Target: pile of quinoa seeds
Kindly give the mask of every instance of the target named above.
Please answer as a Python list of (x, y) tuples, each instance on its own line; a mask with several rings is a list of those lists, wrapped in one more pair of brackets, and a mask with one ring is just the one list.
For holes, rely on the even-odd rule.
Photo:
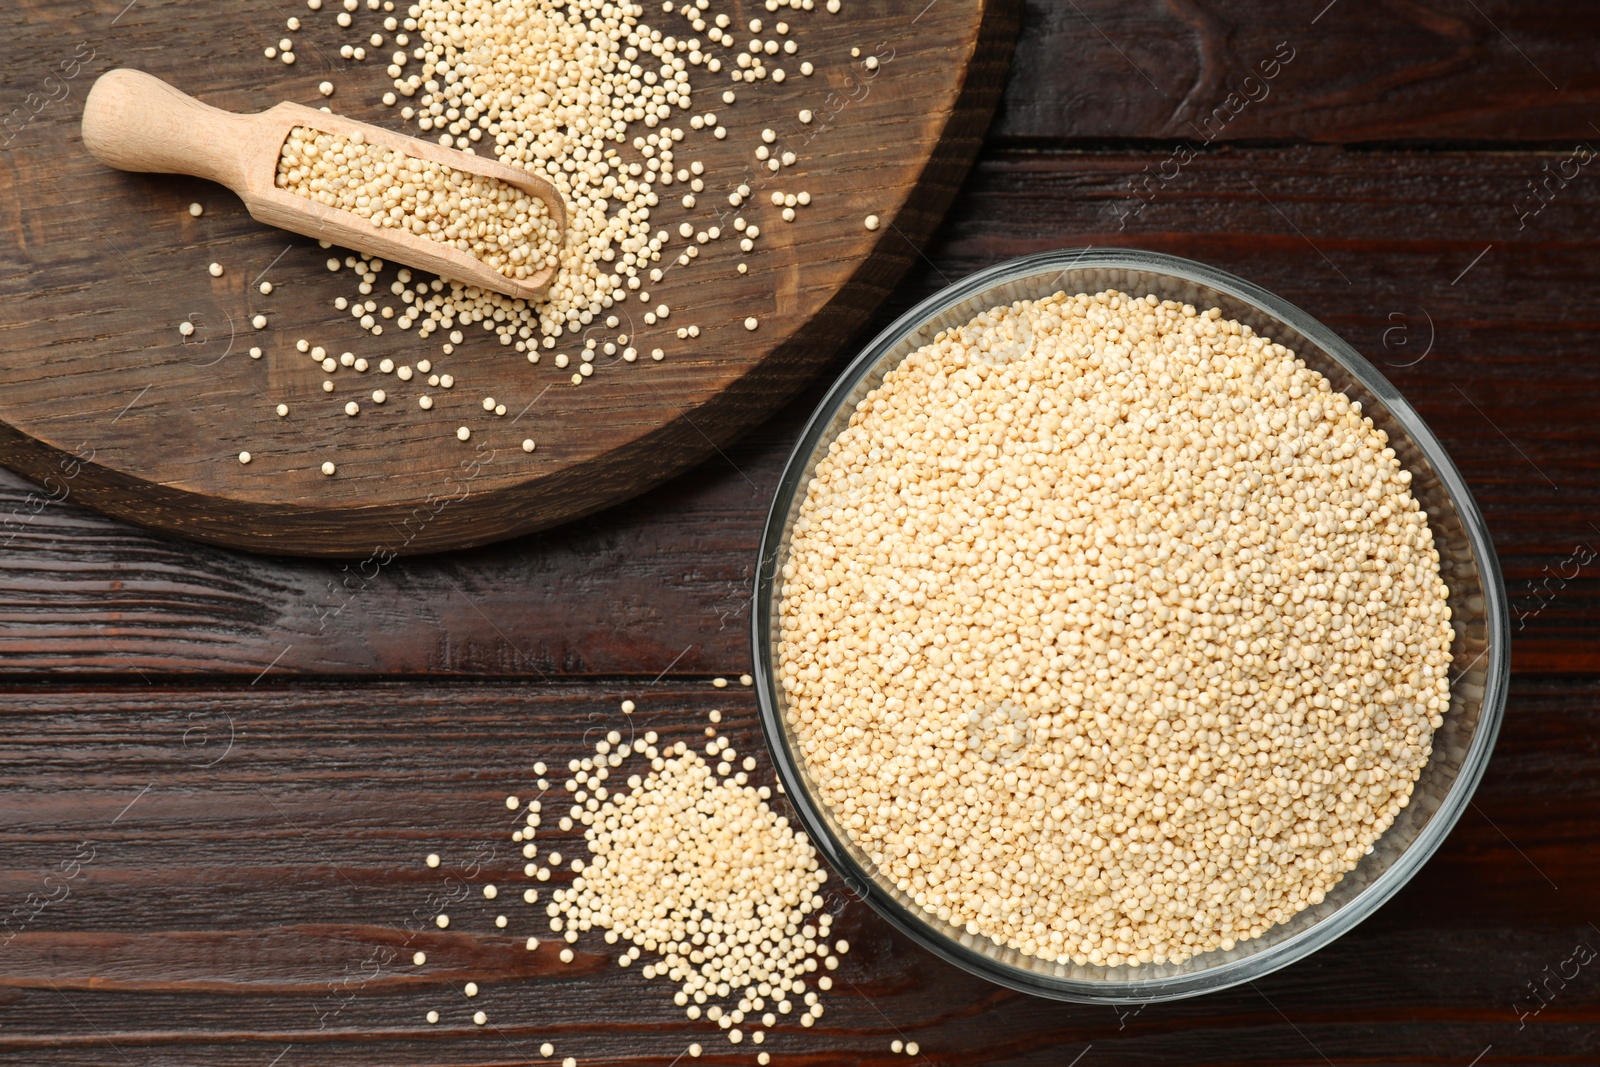
[[(516, 202), (488, 204), (429, 173), (424, 198), (374, 154), (337, 146), (340, 162), (319, 172), (315, 158), (327, 159), (313, 134), (285, 145), (283, 183), (320, 200), (370, 209), (374, 224), (415, 226), (408, 207), (426, 203), (421, 233), (471, 251), (513, 278), (535, 273), (553, 258), (556, 270), (544, 300), (532, 303), (444, 278), (416, 275), (365, 254), (330, 256), (328, 269), (354, 273), (353, 291), (332, 301), (370, 336), (394, 327), (437, 339), (427, 358), (390, 360), (396, 367), (440, 363), (439, 372), (423, 372), (429, 388), (451, 389), (444, 363), (475, 324), (536, 365), (542, 360), (575, 387), (604, 367), (663, 360), (673, 341), (700, 337), (700, 323), (667, 321), (677, 311), (652, 290), (673, 269), (715, 270), (745, 276), (762, 233), (759, 215), (794, 224), (814, 197), (784, 172), (800, 163), (814, 111), (801, 106), (776, 129), (738, 117), (739, 99), (792, 78), (824, 98), (828, 91), (800, 36), (801, 23), (841, 15), (843, 0), (773, 0), (739, 6), (724, 0), (664, 0), (646, 23), (644, 6), (624, 0), (374, 0), (305, 0), (310, 11), (331, 17), (348, 41), (339, 48), (345, 81), (369, 59), (385, 65), (382, 98), (414, 132), (468, 153), (484, 152), (550, 180), (563, 196), (568, 224), (557, 247), (547, 246), (538, 217), (518, 218)], [(419, 385), (370, 391), (374, 405), (402, 398), (437, 414), (441, 434), (467, 441), (472, 435), (452, 394), (421, 394)], [(352, 417), (361, 413), (372, 385), (359, 377), (372, 362), (354, 350), (336, 360), (323, 387)], [(697, 147), (731, 135), (744, 143), (737, 171), (712, 173)], [(262, 50), (295, 72), (301, 17), (290, 16), (285, 36)], [(443, 214), (468, 200), (479, 218), (451, 233)], [(856, 46), (849, 62), (869, 78), (879, 61)], [(769, 210), (748, 182), (780, 190)], [(533, 246), (518, 260), (513, 252), (516, 230)], [(505, 405), (485, 396), (482, 410), (503, 417)], [(314, 89), (330, 98), (339, 86), (324, 79)], [(838, 35), (843, 19), (813, 30)], [(748, 315), (742, 326), (757, 331), (760, 319)]]
[(1258, 936), (1323, 898), (1406, 806), (1447, 707), (1452, 618), (1429, 525), (1383, 432), (1290, 351), (1211, 310), (1113, 292), (1025, 301), (988, 311), (915, 352), (864, 399), (817, 468), (796, 521), (782, 592), (779, 668), (790, 720), (823, 803), (887, 879), (932, 917), (1044, 960), (1110, 966), (1174, 962)]
[(298, 195), (366, 219), (375, 227), (399, 229), (472, 255), (508, 278), (526, 280), (557, 264), (557, 228), (543, 201), (501, 181), (448, 168), (444, 165), (367, 143), (360, 131), (350, 138), (296, 126), (281, 147), (275, 185)]
[[(713, 1024), (731, 1045), (764, 1045), (769, 1032), (785, 1022), (809, 1029), (824, 1013), (823, 997), (848, 943), (829, 940), (833, 920), (820, 893), (826, 879), (811, 843), (768, 805), (772, 791), (749, 780), (758, 763), (709, 726), (702, 751), (682, 742), (667, 744), (653, 730), (628, 738), (615, 729), (567, 767), (570, 777), (554, 788), (543, 763), (535, 764), (541, 799), (506, 798), (506, 807), (525, 813), (525, 824), (511, 834), (526, 861), (523, 903), (540, 908), (550, 941), (529, 935), (526, 949), (555, 953), (562, 962), (572, 964), (581, 935), (595, 931), (623, 968), (635, 967), (644, 980), (665, 979), (688, 1018)], [(560, 844), (536, 840), (547, 820), (563, 835), (581, 826), (586, 854), (563, 855)], [(753, 1051), (757, 1064), (770, 1062), (768, 1052)], [(485, 886), (485, 897), (499, 898), (500, 887)], [(698, 1058), (703, 1048), (696, 1042), (687, 1053)], [(473, 1015), (479, 1026), (489, 1021), (482, 1012)], [(466, 996), (477, 996), (478, 984), (470, 983)]]

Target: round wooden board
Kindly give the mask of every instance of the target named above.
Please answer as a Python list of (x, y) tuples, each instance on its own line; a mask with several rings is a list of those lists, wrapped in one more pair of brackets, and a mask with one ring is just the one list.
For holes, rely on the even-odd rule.
[[(38, 482), (45, 493), (185, 537), (256, 551), (317, 556), (400, 555), (467, 547), (560, 523), (637, 493), (694, 463), (774, 410), (827, 360), (888, 292), (949, 204), (980, 142), (1002, 85), (1018, 22), (1016, 0), (846, 2), (842, 13), (788, 12), (813, 76), (740, 84), (735, 106), (720, 101), (731, 80), (694, 67), (695, 113), (716, 110), (730, 136), (689, 132), (677, 161), (704, 160), (708, 183), (693, 211), (680, 205), (681, 185), (662, 186), (651, 226), (673, 232), (647, 306), (633, 297), (612, 311), (631, 344), (644, 354), (635, 364), (604, 354), (581, 387), (569, 382), (580, 345), (567, 342), (533, 364), (476, 325), (453, 353), (393, 325), (374, 338), (332, 301), (357, 296), (351, 272), (329, 273), (317, 243), (256, 224), (227, 190), (195, 179), (115, 173), (89, 157), (77, 132), (84, 97), (97, 75), (119, 65), (143, 69), (218, 107), (255, 112), (287, 98), (400, 129), (400, 114), (378, 100), (391, 86), (379, 63), (341, 61), (338, 45), (381, 29), (382, 13), (360, 8), (351, 31), (336, 28), (331, 3), (320, 12), (264, 0), (195, 7), (172, 0), (106, 0), (85, 6), (26, 0), (0, 11), (3, 98), (16, 106), (0, 123), (0, 192), (11, 241), (0, 285), (0, 462)], [(740, 214), (763, 230), (752, 254), (741, 253), (736, 239), (712, 241), (689, 267), (677, 267), (679, 223), (730, 228)], [(300, 338), (335, 353), (351, 350), (374, 365), (366, 375), (340, 369), (326, 395), (322, 370), (294, 347)], [(375, 370), (382, 357), (410, 366), (425, 358), (456, 379), (454, 389), (424, 389)], [(771, 127), (799, 161), (770, 177), (754, 157), (760, 130)], [(302, 19), (293, 67), (263, 58), (293, 13)], [(791, 225), (768, 200), (772, 190), (812, 194)], [(689, 32), (686, 22), (649, 3), (645, 21), (665, 34)], [(760, 1), (716, 4), (742, 25), (769, 14)], [(743, 180), (756, 192), (736, 211), (727, 194)], [(647, 326), (643, 313), (664, 302), (669, 319)], [(498, 418), (480, 407), (490, 395), (509, 412)], [(555, 353), (571, 353), (573, 368), (557, 370)], [(418, 409), (421, 391), (436, 397), (432, 412)], [(315, 88), (325, 78), (337, 87), (328, 101)], [(372, 296), (386, 301), (391, 267)], [(367, 401), (379, 386), (390, 394), (382, 406)], [(342, 410), (351, 398), (363, 403), (355, 419)]]

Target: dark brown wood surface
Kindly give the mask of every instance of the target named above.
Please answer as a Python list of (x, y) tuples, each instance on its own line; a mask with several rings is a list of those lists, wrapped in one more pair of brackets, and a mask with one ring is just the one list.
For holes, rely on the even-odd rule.
[[(199, 179), (115, 172), (88, 154), (77, 129), (87, 88), (107, 69), (135, 67), (225, 111), (258, 112), (285, 99), (321, 105), (320, 80), (336, 87), (327, 104), (350, 118), (397, 130), (402, 116), (378, 101), (393, 85), (379, 62), (341, 62), (337, 49), (382, 28), (383, 13), (359, 6), (347, 31), (334, 26), (335, 3), (314, 14), (299, 3), (298, 61), (290, 67), (260, 54), (289, 31), (277, 0), (221, 4), (203, 40), (188, 35), (194, 8), (174, 0), (104, 0), (70, 20), (49, 0), (0, 9), (1, 92), (19, 101), (0, 167), (0, 202), (11, 207), (9, 263), (0, 290), (0, 462), (42, 484), (69, 472), (78, 501), (159, 530), (257, 551), (346, 558), (405, 555), (480, 544), (570, 520), (656, 484), (702, 459), (783, 404), (864, 320), (899, 278), (953, 196), (987, 128), (1016, 35), (1017, 2), (863, 4), (854, 11), (793, 13), (791, 77), (740, 84), (735, 104), (722, 103), (729, 76), (694, 67), (695, 114), (716, 111), (729, 137), (689, 132), (674, 164), (705, 163), (705, 188), (692, 208), (680, 202), (688, 188), (660, 183), (650, 228), (672, 234), (658, 265), (664, 273), (532, 364), (475, 323), (425, 339), (388, 321), (383, 336), (367, 335), (333, 299), (360, 300), (351, 271), (329, 275), (317, 242), (256, 223), (232, 193)], [(408, 367), (425, 358), (456, 380), (449, 390), (377, 372), (383, 358)], [(298, 342), (367, 358), (374, 370), (325, 372), (296, 348)], [(765, 127), (799, 158), (776, 175), (754, 160)], [(572, 386), (584, 341), (616, 341), (629, 338)], [(769, 200), (772, 191), (812, 194), (792, 225)], [(667, 35), (691, 32), (682, 16), (651, 10), (650, 26)], [(403, 314), (389, 269), (374, 283), (373, 298)], [(700, 246), (678, 235), (681, 222), (724, 237)], [(744, 216), (762, 232), (748, 255), (734, 220)], [(754, 192), (736, 211), (727, 198), (743, 182)], [(500, 418), (479, 407), (487, 397), (508, 409)], [(701, 255), (685, 267), (676, 262), (687, 246)], [(191, 200), (209, 208), (201, 219), (188, 215)], [(732, 70), (733, 49), (711, 49)], [(644, 159), (624, 143), (623, 162)]]
[[(1374, 918), (1311, 959), (1234, 992), (1139, 1010), (1054, 1004), (1000, 991), (924, 955), (852, 902), (840, 919), (854, 947), (819, 1026), (776, 1030), (766, 1046), (776, 1065), (895, 1064), (890, 1039), (915, 1038), (932, 1064), (1105, 1065), (1600, 1063), (1600, 959), (1573, 969), (1600, 941), (1600, 270), (1600, 191), (1591, 162), (1539, 212), (1528, 185), (1600, 139), (1589, 127), (1599, 35), (1586, 5), (1356, 0), (1287, 4), (1030, 2), (1001, 114), (953, 210), (858, 341), (924, 295), (976, 268), (1041, 248), (1118, 243), (1194, 256), (1250, 278), (1308, 308), (1381, 365), (1441, 436), (1487, 515), (1515, 609), (1512, 691), (1500, 743), (1478, 796), (1439, 854)], [(52, 497), (12, 476), (0, 480), (0, 917), (29, 915), (28, 896), (54, 896), (0, 950), (0, 1062), (34, 1065), (511, 1064), (535, 1061), (543, 1039), (582, 1064), (669, 1065), (695, 1040), (714, 1064), (755, 1062), (673, 1008), (662, 989), (587, 952), (566, 969), (493, 935), (480, 900), (447, 935), (421, 924), (444, 880), (418, 862), (427, 850), (510, 870), (501, 797), (530, 789), (529, 767), (618, 722), (621, 697), (640, 700), (639, 726), (692, 735), (719, 708), (741, 750), (760, 751), (749, 691), (708, 685), (748, 667), (747, 602), (760, 523), (783, 461), (821, 386), (816, 383), (781, 414), (691, 472), (628, 503), (541, 535), (378, 567), (246, 555), (148, 533), (75, 506), (69, 481)], [(1263, 101), (1245, 106), (1211, 145), (1175, 140), (1285, 39), (1297, 49)], [(454, 989), (476, 977), (496, 1027), (473, 1028)], [(421, 976), (388, 956), (413, 937), (425, 940), (431, 964)], [(94, 853), (75, 878), (44, 882), (87, 841)], [(1168, 181), (1140, 184), (1185, 146), (1195, 153)]]

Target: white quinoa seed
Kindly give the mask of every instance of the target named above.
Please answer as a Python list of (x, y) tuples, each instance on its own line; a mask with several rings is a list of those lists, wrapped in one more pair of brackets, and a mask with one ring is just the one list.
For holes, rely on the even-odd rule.
[(875, 231), (880, 228), (881, 221), (878, 215), (873, 214), (869, 214), (864, 221), (865, 228), (869, 231)]
[(451, 168), (360, 140), (296, 126), (281, 147), (275, 184), (292, 193), (365, 218), (376, 227), (397, 229), (467, 252), (507, 278), (523, 280), (557, 265), (558, 232), (544, 201), (504, 182)]
[[(811, 926), (808, 917), (823, 904), (817, 892), (825, 878), (811, 846), (765, 804), (768, 791), (746, 785), (742, 774), (732, 778), (726, 759), (714, 769), (681, 743), (662, 749), (653, 730), (629, 744), (616, 730), (596, 744), (592, 761), (571, 760), (567, 790), (578, 802), (591, 859), (570, 887), (556, 889), (547, 908), (553, 930), (573, 942), (580, 931), (601, 925), (607, 944), (631, 943), (617, 962), (626, 967), (650, 950), (656, 960), (643, 968), (645, 978), (670, 974), (680, 987), (673, 998), (692, 1020), (704, 1013), (729, 1033), (730, 1041), (759, 1040), (736, 1027), (769, 996), (804, 995), (807, 981), (827, 947), (817, 939), (832, 919), (824, 914)], [(627, 777), (628, 792), (620, 792), (628, 760), (642, 757), (651, 765)], [(732, 759), (733, 751), (720, 737), (708, 749)], [(742, 858), (736, 865), (722, 860), (735, 846)], [(721, 917), (714, 927), (700, 920), (707, 914)]]
[[(336, 467), (334, 463), (330, 461), (324, 461), (321, 466), (321, 471), (324, 476), (333, 476), (336, 472)], [(442, 916), (440, 918), (446, 918)]]
[(1023, 302), (989, 311), (912, 354), (863, 400), (816, 470), (795, 527), (781, 603), (780, 673), (789, 717), (821, 798), (887, 879), (934, 917), (1041, 959), (1111, 967), (1182, 960), (1259, 935), (1324, 898), (1406, 805), (1449, 701), (1450, 611), (1432, 533), (1385, 435), (1325, 379), (1246, 326), (1175, 302), (1108, 292)]
[(188, 212), (191, 217), (201, 217), (204, 212), (203, 205), (197, 202), (189, 204)]
[(252, 456), (250, 452), (246, 451), (241, 451), (238, 456), (238, 459), (241, 464), (249, 464), (252, 460)]

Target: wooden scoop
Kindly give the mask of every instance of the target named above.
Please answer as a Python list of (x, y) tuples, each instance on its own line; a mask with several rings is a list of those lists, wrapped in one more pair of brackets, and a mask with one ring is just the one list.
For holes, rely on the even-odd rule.
[(218, 182), (238, 194), (255, 220), (432, 272), (443, 277), (528, 300), (541, 298), (555, 271), (550, 268), (522, 281), (508, 277), (466, 252), (397, 228), (378, 227), (367, 219), (296, 194), (275, 184), (281, 149), (293, 128), (304, 127), (347, 138), (359, 132), (370, 143), (465, 172), (499, 180), (543, 201), (561, 234), (567, 227), (562, 195), (550, 182), (515, 167), (287, 101), (256, 115), (242, 115), (207, 106), (152, 75), (130, 69), (115, 69), (99, 77), (87, 98), (82, 123), (83, 141), (92, 154), (107, 165), (129, 171), (188, 174)]

